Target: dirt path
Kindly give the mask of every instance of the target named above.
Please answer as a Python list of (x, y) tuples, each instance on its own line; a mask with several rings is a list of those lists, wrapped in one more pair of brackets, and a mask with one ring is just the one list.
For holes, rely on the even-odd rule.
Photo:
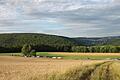
[(61, 74), (59, 79), (58, 78), (56, 79), (50, 79), (52, 80), (116, 80), (114, 79), (115, 75), (114, 76), (113, 71), (112, 66), (114, 62), (112, 61), (109, 61), (101, 63), (95, 65), (85, 66), (81, 69), (79, 68), (68, 72), (68, 73), (62, 75)]
[(111, 73), (113, 72), (111, 66), (113, 63), (114, 62), (108, 62), (100, 66), (92, 73), (91, 78), (90, 80), (114, 80), (113, 77), (114, 75)]
[(109, 73), (109, 71), (110, 73), (109, 68), (112, 63), (113, 62), (105, 62), (100, 64), (95, 65), (95, 67), (91, 69), (88, 69), (86, 72), (82, 73), (82, 74), (79, 80), (91, 80), (91, 76), (94, 75), (95, 75), (96, 70), (100, 68), (101, 67), (106, 67), (105, 70), (106, 75), (104, 75), (104, 79), (102, 80), (112, 80), (108, 78), (110, 78), (109, 75), (110, 77)]

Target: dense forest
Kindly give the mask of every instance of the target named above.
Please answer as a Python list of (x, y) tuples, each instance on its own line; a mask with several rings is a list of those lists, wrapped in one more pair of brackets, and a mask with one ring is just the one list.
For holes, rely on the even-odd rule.
[[(57, 52), (55, 51), (64, 52), (62, 51), (67, 52), (72, 52), (70, 51), (78, 52), (119, 52), (120, 50), (119, 51), (120, 42), (120, 38), (119, 36), (115, 37), (111, 37), (95, 38), (72, 38), (60, 36), (52, 35), (43, 34), (29, 33), (15, 33), (13, 34), (0, 34), (0, 51), (1, 53), (6, 52), (6, 53), (11, 52), (21, 52), (21, 48), (22, 48), (24, 44), (28, 44), (31, 45), (32, 49), (35, 49), (37, 51), (43, 51), (41, 52), (45, 51), (46, 52), (48, 51)], [(81, 51), (81, 49), (84, 50), (83, 48), (87, 49), (85, 50), (87, 51)], [(98, 50), (94, 51), (95, 49), (96, 47), (97, 49)], [(106, 49), (108, 51), (103, 51)], [(98, 48), (99, 46), (99, 50)], [(109, 49), (111, 50), (108, 50)]]
[(68, 48), (69, 48), (74, 45), (75, 45), (74, 41), (72, 39), (65, 37), (51, 35), (41, 34), (31, 34), (26, 33), (22, 34), (0, 34), (0, 45), (1, 49), (0, 47), (0, 52), (20, 52), (23, 45), (26, 44), (30, 44), (34, 50), (35, 49), (37, 51), (69, 51)]
[(80, 45), (87, 46), (96, 46), (109, 45), (116, 46), (120, 46), (120, 36), (113, 36), (115, 37), (112, 36), (110, 37), (105, 37), (91, 38), (86, 38), (82, 37), (78, 38), (74, 38), (75, 42)]
[(72, 52), (76, 52), (89, 53), (119, 53), (120, 51), (120, 46), (88, 46), (90, 47), (82, 46), (74, 46), (71, 48)]

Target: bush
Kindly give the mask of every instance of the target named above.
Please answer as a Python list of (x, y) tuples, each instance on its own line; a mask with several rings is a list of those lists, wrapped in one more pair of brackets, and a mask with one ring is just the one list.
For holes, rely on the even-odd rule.
[(31, 50), (30, 55), (32, 56), (36, 56), (36, 51), (35, 50)]
[(22, 49), (23, 50), (21, 50), (24, 56), (30, 56), (31, 48), (32, 47), (28, 44), (25, 44)]

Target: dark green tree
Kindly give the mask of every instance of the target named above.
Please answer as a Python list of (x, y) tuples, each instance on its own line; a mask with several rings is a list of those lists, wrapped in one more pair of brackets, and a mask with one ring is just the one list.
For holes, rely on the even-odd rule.
[(21, 50), (24, 56), (30, 56), (31, 48), (32, 47), (28, 44), (25, 44), (22, 48), (22, 50)]
[(83, 46), (73, 46), (72, 49), (73, 52), (85, 52), (83, 53), (87, 52), (87, 47)]

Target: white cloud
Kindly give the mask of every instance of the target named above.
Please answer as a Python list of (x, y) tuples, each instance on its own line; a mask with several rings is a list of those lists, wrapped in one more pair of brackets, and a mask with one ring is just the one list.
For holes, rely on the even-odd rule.
[[(85, 36), (88, 35), (87, 32), (90, 35), (94, 35), (94, 33), (102, 33), (101, 32), (105, 33), (100, 35), (108, 35), (108, 31), (106, 30), (109, 30), (111, 34), (113, 34), (120, 35), (118, 31), (119, 29), (120, 31), (120, 13), (120, 9), (119, 11), (120, 3), (119, 5), (120, 0), (0, 0), (0, 29), (2, 30), (1, 32), (10, 32), (34, 32), (40, 32), (48, 31), (51, 33), (57, 33), (63, 35), (69, 35), (73, 36), (77, 34), (80, 35), (80, 36), (85, 34)], [(52, 26), (46, 25), (45, 25), (44, 31), (42, 26), (44, 25), (40, 22), (36, 24), (36, 20), (45, 20), (45, 21), (53, 24)], [(59, 31), (55, 30), (60, 28), (53, 27), (55, 28), (54, 30), (52, 27), (54, 25), (56, 25), (60, 27), (61, 25), (65, 27), (62, 31)], [(36, 29), (35, 30), (33, 26), (37, 26), (38, 29)], [(89, 31), (92, 31), (95, 30), (93, 34)], [(29, 28), (30, 29), (26, 30), (28, 26)], [(46, 30), (49, 28), (50, 29), (51, 28), (51, 30)], [(39, 30), (41, 27), (42, 29), (40, 30)], [(26, 19), (27, 21), (27, 22), (25, 21)], [(48, 26), (49, 27), (45, 27), (46, 26)], [(37, 25), (39, 24), (40, 26)], [(75, 33), (70, 33), (73, 32)]]

